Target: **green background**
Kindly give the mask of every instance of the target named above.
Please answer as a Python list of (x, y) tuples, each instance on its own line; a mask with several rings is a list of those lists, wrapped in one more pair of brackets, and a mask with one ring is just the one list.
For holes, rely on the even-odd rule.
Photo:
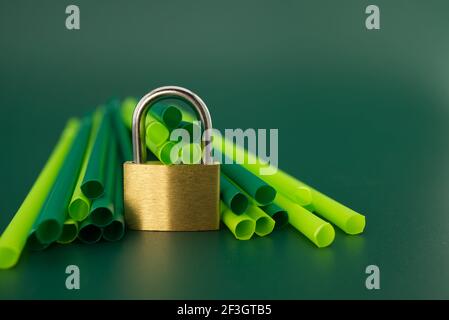
[[(68, 117), (83, 114), (113, 96), (142, 95), (157, 86), (171, 84), (184, 86), (196, 92), (208, 103), (216, 128), (279, 128), (279, 167), (367, 216), (367, 228), (363, 236), (347, 236), (338, 231), (333, 246), (319, 250), (292, 227), (267, 237), (239, 243), (227, 230), (205, 233), (171, 233), (129, 232), (122, 242), (50, 248), (44, 252), (25, 253), (15, 269), (0, 272), (0, 298), (178, 298), (182, 299), (299, 298), (449, 298), (449, 147), (449, 1), (209, 1), (80, 1), (81, 31), (65, 30), (65, 8), (70, 1), (0, 1), (0, 231), (4, 229), (21, 203), (49, 154)], [(364, 22), (366, 6), (372, 3), (379, 5), (381, 12), (381, 31), (366, 31)], [(81, 291), (65, 290), (65, 266), (77, 264), (81, 271)], [(379, 265), (381, 273), (381, 290), (365, 289), (365, 267), (371, 264)]]

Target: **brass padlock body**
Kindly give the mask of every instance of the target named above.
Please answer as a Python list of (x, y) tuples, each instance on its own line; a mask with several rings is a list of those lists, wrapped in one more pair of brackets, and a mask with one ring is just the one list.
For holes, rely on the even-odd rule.
[(151, 161), (144, 164), (138, 164), (131, 162), (124, 162), (124, 194), (125, 218), (129, 228), (137, 230), (170, 231), (196, 231), (219, 230), (220, 164), (164, 165), (158, 162)]

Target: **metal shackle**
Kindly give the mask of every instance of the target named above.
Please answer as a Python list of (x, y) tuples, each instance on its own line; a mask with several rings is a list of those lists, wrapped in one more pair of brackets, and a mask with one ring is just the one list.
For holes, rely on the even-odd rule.
[(181, 98), (188, 102), (194, 109), (204, 127), (204, 141), (202, 161), (203, 164), (212, 164), (211, 148), (212, 146), (211, 136), (212, 122), (208, 108), (202, 99), (197, 95), (191, 91), (182, 87), (174, 86), (165, 86), (153, 90), (141, 98), (136, 107), (133, 114), (132, 129), (133, 155), (133, 161), (137, 164), (142, 164), (146, 162), (145, 120), (148, 110), (157, 102), (166, 98)]

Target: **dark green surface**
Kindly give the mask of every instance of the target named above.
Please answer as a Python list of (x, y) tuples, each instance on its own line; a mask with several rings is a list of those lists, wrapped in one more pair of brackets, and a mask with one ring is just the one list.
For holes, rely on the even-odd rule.
[[(90, 245), (76, 244), (24, 255), (15, 269), (0, 272), (0, 298), (404, 298), (449, 298), (449, 25), (447, 1), (375, 1), (381, 8), (381, 31), (367, 32), (364, 26), (364, 10), (369, 1), (204, 1), (135, 1), (131, 3), (124, 1), (78, 1), (81, 11), (81, 31), (67, 31), (64, 26), (66, 2), (57, 1), (1, 1), (0, 6), (0, 141), (3, 155), (0, 159), (0, 229), (4, 229), (31, 186), (69, 116), (83, 114), (111, 97), (140, 96), (159, 85), (176, 84), (192, 89), (207, 102), (217, 128), (280, 128), (280, 168), (367, 216), (367, 227), (363, 236), (347, 236), (338, 231), (331, 248), (318, 249), (291, 227), (251, 241), (237, 241), (228, 230), (212, 233), (147, 233), (129, 232), (121, 242)], [(381, 272), (381, 291), (369, 291), (364, 288), (365, 268), (369, 264), (379, 265)], [(78, 264), (81, 271), (81, 291), (65, 290), (65, 267), (70, 264)]]

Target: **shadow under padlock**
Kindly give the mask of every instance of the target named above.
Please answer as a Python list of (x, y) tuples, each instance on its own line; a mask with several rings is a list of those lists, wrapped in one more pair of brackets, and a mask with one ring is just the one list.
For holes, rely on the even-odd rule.
[[(124, 162), (124, 194), (125, 218), (128, 228), (136, 230), (171, 231), (196, 231), (219, 230), (220, 165), (213, 162), (211, 154), (211, 133), (212, 123), (209, 111), (202, 99), (192, 92), (182, 87), (168, 86), (156, 89), (144, 96), (138, 103), (134, 111), (132, 127), (133, 149), (133, 162)], [(156, 161), (146, 162), (145, 119), (148, 111), (156, 102), (168, 98), (180, 98), (190, 103), (204, 127), (204, 139), (202, 164), (197, 164), (164, 165)]]

